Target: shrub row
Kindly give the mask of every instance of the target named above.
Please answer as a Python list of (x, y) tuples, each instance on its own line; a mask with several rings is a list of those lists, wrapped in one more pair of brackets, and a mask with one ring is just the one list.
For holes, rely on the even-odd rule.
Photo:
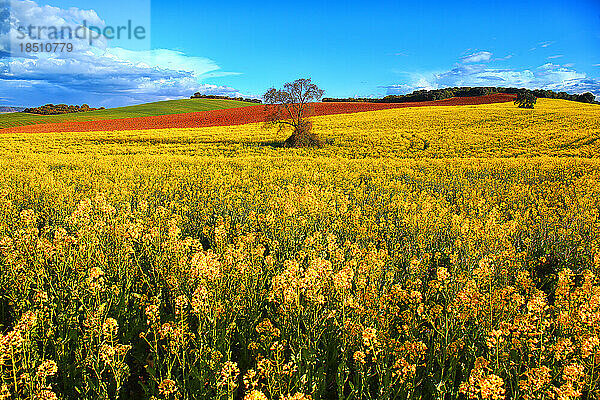
[(48, 104), (39, 107), (29, 108), (25, 108), (22, 112), (28, 113), (44, 115), (54, 115), (70, 113), (83, 112), (89, 111), (100, 110), (104, 109), (104, 107), (96, 108), (89, 107), (87, 104), (80, 105), (52, 104)]
[(192, 96), (189, 98), (194, 99), (214, 99), (231, 100), (247, 102), (261, 104), (263, 100), (251, 98), (231, 97), (227, 96), (209, 95), (205, 95), (198, 92), (197, 92)]
[[(528, 89), (518, 88), (488, 87), (454, 87), (432, 90), (417, 90), (405, 95), (389, 95), (382, 98), (324, 98), (322, 102), (361, 102), (392, 103), (415, 102), (441, 100), (456, 97), (473, 97), (499, 93), (517, 94), (524, 91), (529, 91)], [(531, 91), (535, 97), (540, 98), (562, 99), (587, 103), (597, 103), (593, 94), (588, 92), (583, 94), (569, 94), (565, 92), (555, 92), (551, 90), (536, 89)]]

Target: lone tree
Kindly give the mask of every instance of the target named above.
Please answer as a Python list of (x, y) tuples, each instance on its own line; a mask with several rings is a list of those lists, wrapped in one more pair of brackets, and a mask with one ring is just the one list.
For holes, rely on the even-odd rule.
[(312, 83), (310, 79), (299, 79), (285, 84), (282, 89), (271, 88), (264, 94), (263, 98), (266, 105), (267, 115), (266, 127), (278, 126), (280, 132), (288, 126), (294, 128), (291, 136), (285, 141), (284, 146), (297, 148), (300, 147), (321, 146), (322, 142), (318, 136), (312, 132), (312, 125), (308, 118), (312, 112), (310, 103), (320, 100), (325, 92)]
[(595, 99), (595, 95), (589, 92), (585, 92), (587, 93), (584, 93), (579, 96), (581, 100), (580, 101), (588, 103), (594, 103)]
[(535, 104), (537, 100), (536, 96), (530, 91), (528, 90), (523, 90), (518, 93), (516, 98), (514, 102), (514, 104), (518, 105), (519, 108), (524, 108), (533, 109)]

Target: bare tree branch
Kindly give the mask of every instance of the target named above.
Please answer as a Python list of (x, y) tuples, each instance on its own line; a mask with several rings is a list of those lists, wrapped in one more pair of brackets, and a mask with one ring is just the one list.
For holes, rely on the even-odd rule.
[(288, 142), (294, 135), (309, 134), (311, 123), (306, 120), (310, 115), (310, 103), (320, 100), (325, 92), (312, 83), (311, 79), (298, 79), (298, 80), (284, 84), (283, 89), (278, 90), (274, 88), (269, 89), (263, 97), (267, 114), (267, 121), (265, 124), (267, 127), (278, 126), (280, 132), (286, 126), (291, 126), (294, 131)]

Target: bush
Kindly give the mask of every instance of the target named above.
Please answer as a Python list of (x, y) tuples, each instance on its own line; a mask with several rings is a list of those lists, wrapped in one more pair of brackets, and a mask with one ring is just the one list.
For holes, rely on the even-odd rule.
[(284, 147), (292, 148), (313, 147), (323, 147), (323, 140), (317, 135), (312, 131), (312, 123), (309, 121), (304, 121), (302, 125), (298, 128), (294, 130), (293, 134), (284, 142)]
[(90, 108), (88, 104), (78, 105), (72, 105), (60, 104), (56, 105), (52, 104), (48, 104), (39, 107), (31, 108), (27, 108), (22, 111), (26, 113), (45, 115), (55, 115), (71, 113), (92, 111), (101, 109), (105, 108)]
[(517, 94), (517, 98), (515, 99), (514, 104), (518, 105), (519, 108), (524, 108), (533, 109), (537, 99), (531, 91), (525, 90), (526, 91), (522, 91)]
[(191, 95), (190, 99), (212, 99), (231, 100), (247, 102), (259, 104), (261, 104), (263, 100), (251, 98), (235, 97), (224, 96), (212, 95), (207, 95), (196, 92), (192, 97)]

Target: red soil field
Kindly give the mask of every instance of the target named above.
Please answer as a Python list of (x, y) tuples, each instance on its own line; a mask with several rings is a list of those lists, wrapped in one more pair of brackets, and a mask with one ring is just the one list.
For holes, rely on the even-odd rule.
[[(18, 132), (29, 133), (65, 132), (106, 131), (137, 130), (174, 128), (188, 128), (237, 125), (252, 123), (264, 122), (266, 117), (263, 105), (247, 107), (169, 115), (94, 121), (87, 121), (52, 123), (21, 126), (1, 129), (0, 133), (14, 133)], [(317, 103), (313, 104), (311, 115), (315, 116), (350, 113), (409, 107), (474, 105), (507, 102), (515, 100), (515, 96), (510, 94), (495, 94), (486, 96), (472, 97), (463, 97), (434, 101), (403, 103), (359, 103), (343, 102)]]

